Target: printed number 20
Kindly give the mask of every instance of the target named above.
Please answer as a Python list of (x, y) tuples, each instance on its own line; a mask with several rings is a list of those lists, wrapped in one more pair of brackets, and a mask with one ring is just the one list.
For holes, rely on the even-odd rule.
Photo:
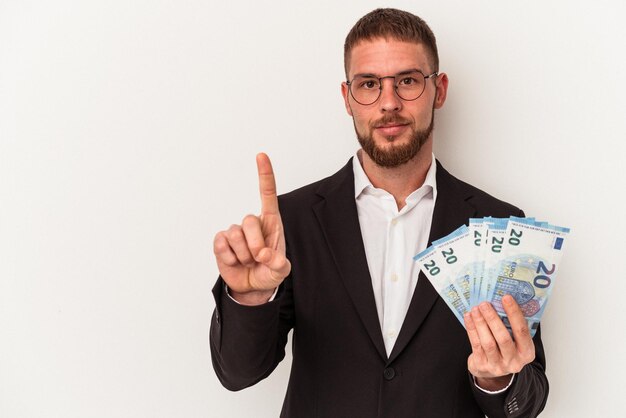
[(440, 271), (440, 268), (435, 265), (435, 261), (433, 260), (431, 260), (431, 261), (423, 265), (433, 276), (437, 275)]
[(451, 247), (448, 251), (444, 250), (441, 252), (445, 259), (448, 264), (452, 264), (456, 262), (459, 259), (454, 255), (454, 251)]
[(536, 273), (538, 274), (543, 272), (544, 273), (535, 277), (533, 283), (537, 288), (545, 288), (551, 285), (551, 279), (548, 275), (554, 273), (555, 269), (555, 264), (552, 265), (549, 271), (545, 265), (541, 260), (538, 265)]

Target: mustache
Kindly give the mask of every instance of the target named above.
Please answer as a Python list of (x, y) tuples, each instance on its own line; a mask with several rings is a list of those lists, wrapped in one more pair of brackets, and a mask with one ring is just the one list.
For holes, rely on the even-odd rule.
[(370, 125), (374, 128), (378, 128), (387, 125), (406, 125), (411, 124), (411, 120), (396, 115), (390, 114), (392, 115), (386, 115), (375, 121)]

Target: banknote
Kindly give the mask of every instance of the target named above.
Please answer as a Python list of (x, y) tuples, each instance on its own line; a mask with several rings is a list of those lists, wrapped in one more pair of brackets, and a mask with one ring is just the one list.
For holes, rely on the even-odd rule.
[(535, 333), (552, 291), (560, 266), (565, 241), (569, 229), (542, 222), (531, 222), (518, 219), (510, 219), (507, 226), (500, 258), (492, 269), (492, 291), (487, 300), (492, 304), (503, 320), (506, 326), (511, 328), (502, 305), (502, 297), (507, 294), (513, 296), (529, 323), (531, 335)]
[(445, 263), (445, 274), (447, 279), (463, 297), (463, 301), (468, 309), (471, 305), (471, 298), (475, 277), (476, 269), (474, 265), (476, 263), (475, 254), (475, 250), (471, 240), (470, 230), (467, 226), (463, 225), (451, 234), (439, 240), (434, 241), (432, 244), (441, 255)]
[(415, 256), (414, 259), (418, 264), (435, 289), (459, 321), (460, 323), (464, 325), (463, 315), (468, 312), (469, 307), (455, 285), (449, 280), (447, 264), (443, 255), (434, 246), (430, 246), (425, 250)]
[(507, 294), (514, 297), (528, 321), (531, 335), (535, 333), (550, 296), (556, 275), (560, 269), (560, 260), (569, 229), (531, 218), (512, 217), (508, 218), (470, 218), (468, 226), (464, 225), (446, 236), (433, 242), (431, 246), (413, 258), (463, 326), (463, 315), (473, 307), (485, 301), (492, 304), (510, 331), (510, 324), (502, 305), (502, 297)]
[(470, 306), (474, 306), (481, 302), (480, 293), (483, 281), (485, 264), (483, 254), (486, 244), (487, 226), (482, 218), (473, 218), (469, 220), (469, 229), (471, 238), (471, 242), (474, 250), (475, 267), (474, 278), (474, 282), (472, 285), (472, 295), (470, 298)]

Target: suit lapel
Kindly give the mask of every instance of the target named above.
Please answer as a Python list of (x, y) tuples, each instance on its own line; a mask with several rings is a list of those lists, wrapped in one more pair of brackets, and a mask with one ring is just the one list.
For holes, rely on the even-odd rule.
[[(467, 223), (469, 218), (473, 217), (476, 212), (473, 206), (469, 205), (466, 201), (472, 194), (463, 194), (457, 185), (458, 181), (452, 176), (437, 162), (436, 180), (437, 184), (437, 194), (428, 242), (430, 246), (433, 241), (447, 235), (460, 226)], [(417, 284), (405, 319), (388, 361), (389, 364), (401, 353), (412, 338), (428, 314), (437, 298), (438, 294), (424, 274), (420, 272)]]
[(352, 158), (337, 174), (333, 176), (318, 189), (318, 194), (325, 198), (313, 207), (342, 280), (361, 320), (375, 347), (383, 359), (387, 359), (385, 348), (379, 321), (360, 227), (354, 194), (354, 176), (352, 166)]

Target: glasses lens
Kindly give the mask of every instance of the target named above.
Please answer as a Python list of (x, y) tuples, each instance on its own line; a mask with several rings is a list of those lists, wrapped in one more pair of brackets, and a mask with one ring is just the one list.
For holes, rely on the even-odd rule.
[(405, 74), (396, 76), (396, 90), (399, 97), (407, 101), (416, 100), (423, 92), (425, 88), (425, 76), (420, 72), (415, 71)]
[(353, 97), (359, 104), (368, 105), (374, 103), (378, 98), (381, 92), (379, 79), (371, 77), (356, 76), (350, 84), (350, 90)]

